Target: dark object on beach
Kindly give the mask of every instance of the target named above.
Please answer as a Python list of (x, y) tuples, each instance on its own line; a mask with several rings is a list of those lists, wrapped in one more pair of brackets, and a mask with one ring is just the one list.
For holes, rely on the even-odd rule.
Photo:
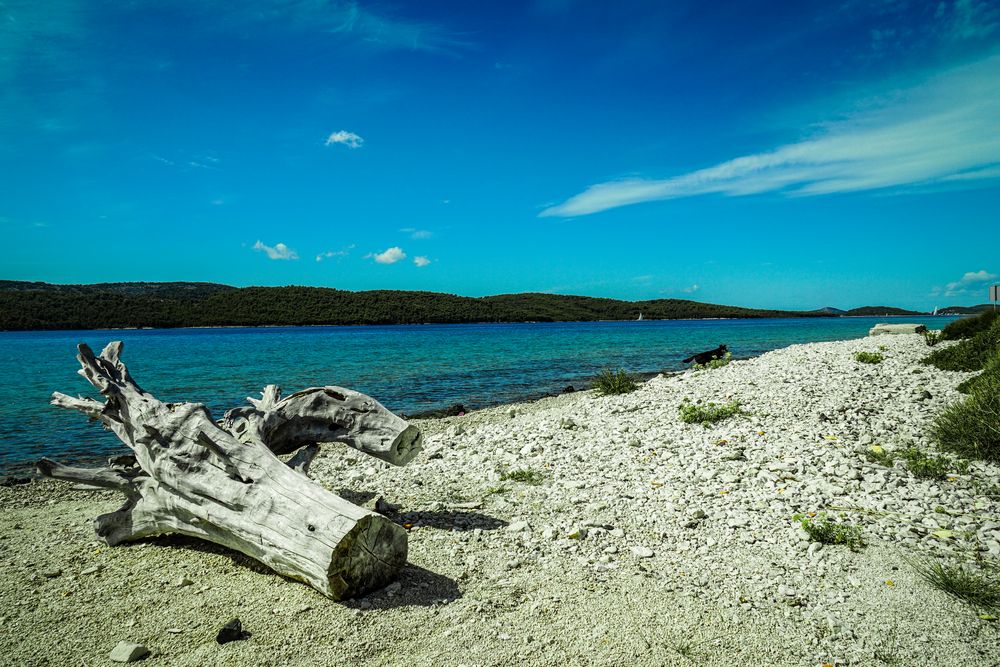
[(244, 640), (249, 637), (249, 633), (243, 630), (241, 622), (239, 618), (234, 618), (223, 626), (217, 634), (216, 641), (220, 644), (225, 644), (234, 641)]
[(432, 410), (405, 415), (406, 419), (435, 419), (458, 416), (462, 416), (468, 411), (464, 405), (460, 404), (456, 404), (446, 408), (437, 410)]
[(9, 476), (0, 478), (0, 486), (9, 487), (28, 484), (32, 481), (30, 477), (16, 476)]
[(716, 349), (695, 354), (683, 360), (683, 363), (688, 363), (692, 361), (701, 365), (706, 364), (714, 359), (720, 359), (724, 357), (728, 350), (726, 345), (722, 344)]
[(563, 389), (562, 393), (565, 394), (569, 393), (573, 393), (576, 391), (573, 385), (569, 385)]
[[(180, 534), (213, 542), (255, 558), (285, 577), (304, 582), (336, 600), (363, 595), (393, 581), (407, 560), (407, 531), (382, 515), (357, 506), (317, 484), (307, 476), (310, 463), (320, 450), (319, 443), (337, 441), (394, 465), (404, 465), (419, 453), (422, 439), (418, 429), (387, 410), (373, 398), (344, 388), (332, 386), (308, 388), (283, 398), (277, 385), (266, 385), (260, 399), (249, 399), (250, 405), (229, 410), (217, 422), (202, 403), (164, 403), (138, 386), (121, 359), (122, 342), (111, 342), (98, 356), (85, 344), (78, 345), (81, 374), (103, 395), (104, 401), (53, 393), (52, 404), (81, 412), (104, 425), (132, 450), (132, 456), (113, 458), (106, 467), (89, 469), (65, 466), (44, 458), (35, 465), (44, 476), (119, 491), (126, 497), (124, 505), (95, 519), (96, 534), (111, 546), (164, 534)], [(291, 454), (286, 462), (277, 456)]]

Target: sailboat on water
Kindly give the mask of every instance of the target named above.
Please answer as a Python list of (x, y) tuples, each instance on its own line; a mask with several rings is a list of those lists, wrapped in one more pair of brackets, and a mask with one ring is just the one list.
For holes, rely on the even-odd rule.
[(642, 321), (644, 320), (643, 315), (641, 312), (640, 313), (636, 321)]
[(937, 316), (938, 314), (938, 307), (935, 307), (935, 308), (932, 314), (933, 316)]

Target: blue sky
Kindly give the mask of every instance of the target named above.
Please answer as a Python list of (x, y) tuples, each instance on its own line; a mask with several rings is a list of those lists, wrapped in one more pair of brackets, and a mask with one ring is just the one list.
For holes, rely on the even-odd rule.
[(986, 285), (1000, 281), (1000, 5), (983, 0), (795, 2), (503, 2), (177, 1), (0, 0), (0, 226), (8, 242), (0, 278), (68, 283), (143, 280), (199, 280), (241, 285), (303, 284), (351, 289), (421, 289), (471, 295), (539, 291), (633, 299), (680, 298), (751, 306), (801, 308), (881, 304), (920, 308), (986, 302)]

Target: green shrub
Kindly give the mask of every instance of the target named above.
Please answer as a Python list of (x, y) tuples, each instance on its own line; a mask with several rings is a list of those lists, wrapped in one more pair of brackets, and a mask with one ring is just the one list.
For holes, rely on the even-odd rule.
[(936, 350), (922, 361), (943, 370), (964, 371), (973, 371), (982, 369), (990, 358), (1000, 350), (1000, 319), (995, 319), (989, 328), (978, 332), (970, 338), (965, 339), (950, 347)]
[(942, 337), (946, 340), (956, 340), (969, 338), (980, 332), (987, 330), (993, 325), (995, 320), (1000, 316), (1000, 311), (988, 310), (976, 316), (959, 319), (952, 322), (945, 326), (941, 333)]
[(718, 404), (711, 402), (702, 405), (698, 405), (687, 402), (682, 403), (679, 409), (681, 422), (692, 424), (698, 423), (705, 427), (722, 420), (742, 413), (739, 401), (734, 401), (724, 404)]
[(528, 469), (516, 469), (500, 473), (500, 481), (512, 481), (532, 485), (540, 485), (544, 479), (544, 475), (536, 470)]
[(726, 352), (724, 356), (720, 358), (715, 358), (704, 364), (695, 364), (691, 367), (696, 370), (708, 370), (720, 368), (729, 364), (732, 360), (732, 355), (730, 352)]
[(833, 521), (826, 515), (822, 513), (814, 517), (810, 517), (800, 514), (796, 514), (793, 519), (800, 522), (800, 524), (809, 537), (811, 541), (836, 545), (843, 544), (854, 550), (864, 546), (861, 528), (848, 523), (842, 523)]
[(854, 358), (861, 363), (872, 364), (877, 364), (882, 362), (885, 358), (883, 354), (876, 352), (859, 351), (855, 353)]
[(899, 456), (905, 463), (907, 468), (914, 476), (927, 479), (943, 480), (952, 472), (963, 472), (967, 471), (967, 465), (944, 456), (935, 456), (914, 447), (910, 447), (901, 451)]
[(957, 599), (979, 608), (990, 610), (1000, 609), (1000, 580), (995, 576), (988, 576), (986, 572), (974, 570), (966, 566), (955, 564), (945, 564), (934, 561), (910, 561), (910, 564), (920, 576), (937, 589)]
[(983, 374), (971, 395), (963, 401), (950, 406), (937, 416), (931, 430), (931, 435), (941, 448), (968, 458), (977, 458), (1000, 461), (1000, 373)]
[(987, 362), (981, 374), (970, 378), (961, 383), (957, 386), (957, 390), (968, 395), (972, 393), (989, 381), (991, 377), (1000, 377), (1000, 352), (993, 355)]
[(601, 395), (616, 395), (629, 393), (637, 389), (637, 384), (634, 377), (622, 369), (613, 370), (605, 369), (595, 378), (592, 387)]
[(933, 331), (929, 330), (923, 332), (923, 337), (926, 344), (930, 347), (934, 347), (940, 342), (944, 339), (942, 332), (938, 331)]

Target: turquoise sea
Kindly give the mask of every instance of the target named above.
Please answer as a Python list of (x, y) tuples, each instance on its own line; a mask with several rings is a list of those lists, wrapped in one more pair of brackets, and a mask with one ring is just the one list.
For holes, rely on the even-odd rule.
[[(76, 374), (75, 345), (84, 341), (98, 352), (110, 340), (124, 340), (123, 359), (140, 385), (162, 400), (204, 402), (216, 416), (256, 395), (266, 383), (276, 383), (288, 393), (308, 386), (339, 385), (367, 393), (394, 411), (410, 414), (460, 403), (472, 409), (558, 392), (570, 384), (580, 390), (603, 367), (622, 367), (634, 373), (679, 370), (684, 356), (725, 343), (738, 359), (793, 344), (864, 337), (871, 326), (894, 318), (809, 318), (779, 319), (335, 327), (302, 327), (30, 332), (0, 332), (0, 442), (0, 473), (23, 472), (28, 464), (44, 455), (63, 461), (91, 461), (123, 450), (115, 437), (81, 415), (54, 408), (47, 403), (53, 391), (94, 396), (92, 388)], [(939, 329), (955, 317), (900, 318)]]

